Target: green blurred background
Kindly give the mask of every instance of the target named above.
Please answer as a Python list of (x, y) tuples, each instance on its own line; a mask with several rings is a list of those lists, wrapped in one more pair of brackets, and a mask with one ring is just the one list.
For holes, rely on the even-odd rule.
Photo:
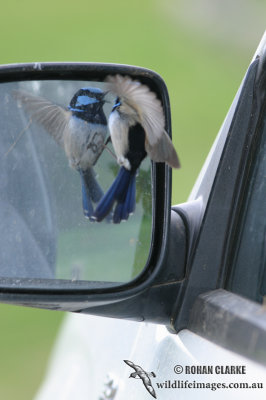
[[(227, 0), (223, 1), (213, 0), (137, 0), (129, 2), (125, 0), (106, 0), (100, 1), (78, 0), (74, 2), (59, 0), (38, 1), (34, 0), (1, 1), (0, 24), (1, 39), (0, 44), (1, 63), (44, 61), (90, 61), (132, 64), (153, 69), (162, 75), (169, 89), (172, 111), (173, 139), (181, 159), (182, 169), (173, 173), (173, 203), (185, 201), (229, 107), (263, 33), (266, 7), (264, 1)], [(32, 399), (43, 377), (53, 343), (64, 314), (59, 312), (46, 311), (0, 305), (1, 324), (0, 357), (0, 399), (11, 400), (17, 399), (24, 400)]]

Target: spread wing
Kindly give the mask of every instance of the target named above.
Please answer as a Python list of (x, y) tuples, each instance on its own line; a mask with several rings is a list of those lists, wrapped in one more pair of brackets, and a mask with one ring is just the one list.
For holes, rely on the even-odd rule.
[(136, 365), (132, 362), (128, 360), (124, 360), (124, 362), (135, 370), (136, 372), (141, 373), (146, 373), (140, 366)]
[(43, 126), (46, 130), (54, 139), (57, 143), (63, 147), (63, 134), (68, 124), (69, 120), (71, 116), (71, 112), (58, 105), (57, 105), (46, 99), (32, 94), (22, 90), (14, 90), (12, 93), (14, 97), (19, 101), (23, 108), (32, 119), (35, 122)]
[(127, 76), (116, 75), (114, 76), (108, 76), (106, 79), (108, 89), (119, 97), (121, 101), (125, 103), (135, 110), (144, 129), (146, 134), (146, 150), (151, 159), (157, 162), (166, 162), (171, 166), (177, 168), (180, 166), (177, 154), (169, 137), (164, 128), (165, 124), (165, 119), (162, 105), (156, 94), (149, 89), (148, 86), (142, 84), (138, 81), (134, 80)]
[(156, 395), (155, 391), (152, 385), (151, 384), (147, 384), (144, 382), (143, 381), (145, 388), (146, 386), (147, 391), (155, 398), (157, 398)]

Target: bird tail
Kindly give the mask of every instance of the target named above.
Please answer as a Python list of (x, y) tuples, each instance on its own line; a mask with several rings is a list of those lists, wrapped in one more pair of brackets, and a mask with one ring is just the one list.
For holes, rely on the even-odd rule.
[(79, 171), (81, 176), (82, 186), (82, 199), (84, 216), (88, 218), (92, 217), (94, 211), (93, 207), (92, 202), (97, 203), (98, 203), (103, 196), (104, 194), (102, 189), (96, 179), (96, 175), (93, 169), (94, 168), (89, 168), (85, 171)]
[(102, 221), (105, 216), (110, 212), (115, 202), (117, 203), (114, 210), (113, 219), (113, 223), (119, 223), (123, 220), (127, 220), (130, 214), (134, 212), (135, 208), (136, 186), (136, 172), (133, 173), (123, 167), (121, 167), (117, 176), (113, 183), (106, 193), (102, 198), (99, 203), (95, 211), (93, 216), (98, 222)]

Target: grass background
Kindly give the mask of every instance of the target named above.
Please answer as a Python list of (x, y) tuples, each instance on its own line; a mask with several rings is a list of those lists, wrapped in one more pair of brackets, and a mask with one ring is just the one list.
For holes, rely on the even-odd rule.
[[(9, 63), (39, 61), (90, 61), (132, 64), (146, 67), (155, 70), (163, 76), (169, 89), (172, 110), (173, 140), (180, 156), (183, 169), (173, 173), (173, 203), (185, 201), (236, 92), (264, 30), (265, 4), (261, 1), (201, 0), (197, 2), (181, 0), (136, 0), (129, 2), (125, 0), (101, 1), (78, 0), (71, 2), (55, 0), (38, 1), (34, 0), (11, 0), (1, 3), (0, 24), (0, 58), (2, 64)], [(0, 399), (11, 400), (28, 400), (33, 398), (44, 374), (51, 348), (64, 313), (0, 305), (1, 326), (0, 345)]]

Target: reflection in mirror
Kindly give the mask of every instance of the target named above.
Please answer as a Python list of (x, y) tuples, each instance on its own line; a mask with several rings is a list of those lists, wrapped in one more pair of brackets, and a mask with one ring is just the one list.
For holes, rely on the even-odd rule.
[(119, 150), (112, 145), (108, 123), (110, 115), (118, 105), (119, 99), (109, 89), (108, 85), (102, 82), (66, 81), (47, 80), (0, 83), (0, 116), (1, 120), (0, 149), (0, 235), (0, 277), (62, 279), (72, 281), (84, 281), (127, 282), (139, 274), (144, 267), (148, 258), (151, 240), (152, 220), (151, 164), (148, 158), (143, 159), (136, 173), (136, 183), (131, 185), (131, 198), (136, 199), (136, 204), (129, 200), (126, 209), (116, 211), (118, 202), (109, 204), (107, 195), (120, 170), (117, 160)]

